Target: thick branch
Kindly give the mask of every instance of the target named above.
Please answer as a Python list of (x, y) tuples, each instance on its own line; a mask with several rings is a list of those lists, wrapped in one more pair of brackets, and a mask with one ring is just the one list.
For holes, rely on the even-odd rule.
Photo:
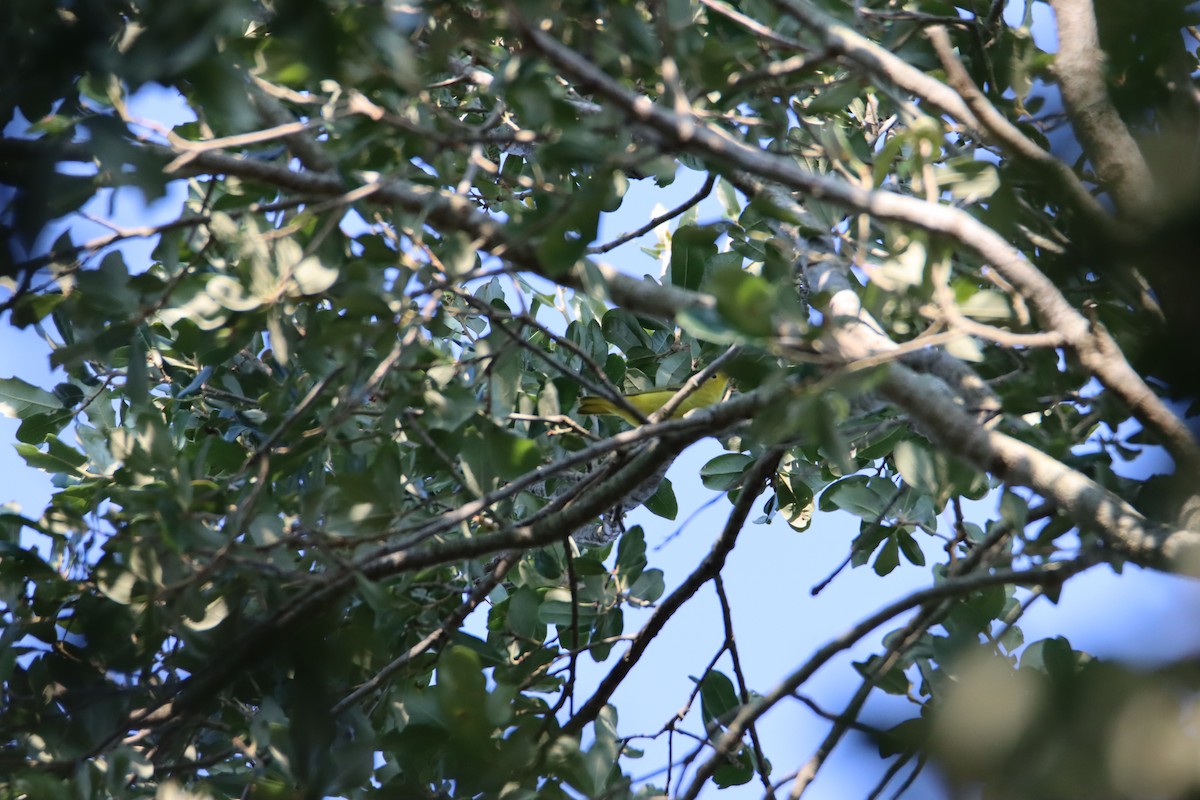
[[(878, 391), (902, 409), (929, 441), (1012, 484), (1029, 487), (1061, 508), (1082, 529), (1097, 532), (1109, 545), (1141, 564), (1191, 574), (1200, 574), (1200, 534), (1172, 530), (1148, 520), (1129, 504), (1079, 472), (1031, 446), (999, 432), (985, 428), (973, 413), (956, 402), (954, 393), (939, 378), (918, 374), (899, 363), (891, 365)], [(812, 268), (811, 282), (819, 294), (828, 298), (824, 309), (830, 320), (827, 340), (838, 355), (851, 361), (896, 349), (897, 345), (880, 331), (843, 275), (831, 266)]]
[(953, 50), (949, 35), (943, 26), (927, 28), (926, 33), (946, 73), (949, 86), (959, 93), (977, 117), (990, 139), (1003, 148), (1006, 153), (1044, 177), (1053, 184), (1070, 204), (1087, 219), (1092, 229), (1107, 237), (1116, 235), (1132, 240), (1134, 232), (1125, 230), (1121, 223), (1105, 211), (1067, 164), (1043, 149), (1025, 135), (1001, 113), (980, 91)]
[(1072, 125), (1089, 158), (1122, 213), (1133, 220), (1153, 220), (1155, 208), (1154, 181), (1136, 142), (1111, 101), (1104, 78), (1105, 58), (1100, 46), (1092, 0), (1052, 0), (1057, 22), (1058, 48), (1054, 69)]
[(1139, 564), (1200, 576), (1200, 534), (1172, 529), (1146, 519), (1128, 503), (1090, 479), (1034, 447), (1002, 433), (980, 427), (977, 422), (949, 397), (949, 393), (936, 378), (920, 375), (899, 364), (892, 365), (878, 391), (905, 410), (918, 429), (937, 446), (991, 472), (1009, 484), (1029, 487), (1057, 505), (1083, 530), (1097, 533), (1111, 546)]
[(831, 176), (812, 173), (792, 160), (749, 145), (724, 131), (690, 116), (685, 118), (630, 91), (587, 60), (540, 29), (526, 27), (526, 39), (577, 82), (616, 104), (630, 119), (645, 125), (680, 149), (757, 176), (805, 194), (881, 220), (895, 221), (948, 238), (971, 250), (1014, 285), (1037, 312), (1044, 327), (1059, 332), (1082, 364), (1122, 401), (1145, 427), (1155, 432), (1183, 469), (1200, 466), (1200, 449), (1187, 427), (1128, 364), (1118, 346), (1103, 329), (1096, 327), (1067, 301), (1055, 285), (1003, 237), (961, 209), (894, 193), (864, 189)]
[[(320, 172), (331, 171), (336, 165), (324, 151), (310, 132), (306, 130), (283, 137), (284, 142), (304, 167), (310, 170)], [(272, 94), (268, 90), (269, 85), (257, 78), (250, 85), (250, 99), (266, 125), (277, 126), (296, 122), (295, 116)]]
[(776, 5), (798, 20), (821, 39), (825, 47), (860, 67), (874, 78), (893, 85), (924, 100), (936, 109), (975, 131), (981, 130), (981, 125), (971, 110), (959, 95), (949, 87), (848, 27), (821, 12), (806, 0), (773, 0)]
[(633, 432), (650, 443), (609, 479), (556, 512), (538, 517), (532, 524), (518, 524), (492, 534), (436, 541), (405, 549), (383, 548), (360, 558), (350, 567), (327, 576), (223, 647), (219, 655), (183, 683), (173, 704), (166, 700), (137, 712), (115, 736), (100, 744), (91, 755), (102, 752), (132, 727), (161, 724), (181, 716), (210, 701), (241, 672), (263, 658), (268, 657), (283, 634), (335, 603), (361, 579), (381, 580), (406, 572), (501, 552), (519, 551), (560, 541), (564, 531), (573, 530), (608, 509), (691, 443), (738, 422), (796, 389), (787, 383), (740, 395), (724, 403), (691, 413), (687, 418), (642, 427)]

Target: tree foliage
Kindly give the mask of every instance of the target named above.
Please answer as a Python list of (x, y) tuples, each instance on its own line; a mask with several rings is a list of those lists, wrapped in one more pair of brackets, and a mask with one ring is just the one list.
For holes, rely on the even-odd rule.
[[(1194, 14), (1184, 3), (1042, 2), (740, 0), (438, 2), (11, 0), (3, 5), (0, 151), (8, 321), (44, 330), (66, 379), (53, 388), (0, 379), (0, 408), (21, 420), (16, 448), (31, 468), (54, 475), (54, 495), (44, 513), (1, 512), (0, 777), (12, 797), (605, 797), (696, 795), (709, 784), (802, 794), (875, 691), (911, 699), (911, 719), (873, 736), (893, 775), (934, 763), (952, 788), (983, 784), (991, 797), (1180, 796), (1199, 790), (1194, 666), (1142, 673), (1092, 659), (1062, 638), (1025, 643), (1018, 622), (1027, 607), (1098, 564), (1198, 574), (1197, 443), (1184, 419), (1200, 373), (1194, 347), (1197, 95)], [(806, 537), (835, 509), (862, 520), (846, 564), (886, 575), (904, 562), (928, 570), (928, 588), (890, 600), (770, 687), (745, 683), (720, 575), (747, 521), (781, 518)], [(710, 581), (726, 609), (721, 652), (695, 655), (690, 737), (668, 724), (659, 736), (693, 748), (672, 771), (634, 783), (636, 748), (610, 700), (658, 632)], [(731, 500), (694, 574), (666, 577), (624, 513), (640, 504), (671, 518), (679, 507), (664, 470), (693, 442), (715, 436), (727, 451), (698, 470), (706, 486)], [(812, 758), (758, 735), (756, 723), (799, 692), (822, 665), (873, 632), (890, 630), (878, 652), (855, 666), (860, 687)], [(636, 427), (578, 414), (577, 398), (702, 380), (721, 369), (738, 387), (725, 403)], [(159, 199), (173, 181), (187, 184), (179, 219), (86, 240), (45, 234), (117, 186)], [(153, 83), (179, 94), (195, 118), (168, 130), (129, 113), (129, 98)], [(657, 191), (670, 208), (618, 240), (599, 236), (604, 216)], [(643, 262), (614, 269), (605, 254), (651, 229), (660, 235)], [(1175, 472), (1149, 477), (1125, 465), (1148, 446), (1169, 453)], [(682, 169), (704, 174), (702, 192), (686, 201), (669, 188)], [(122, 241), (154, 238), (152, 264), (126, 263)], [(1058, 41), (1044, 50), (1032, 28), (1052, 15)], [(575, 680), (586, 660), (602, 666), (595, 686)], [(780, 582), (780, 605), (804, 603), (795, 586)], [(720, 200), (719, 218), (695, 210), (709, 194)]]

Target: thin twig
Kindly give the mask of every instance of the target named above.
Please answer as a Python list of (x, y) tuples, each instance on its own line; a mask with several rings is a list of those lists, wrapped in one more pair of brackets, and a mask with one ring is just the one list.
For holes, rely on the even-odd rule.
[[(750, 702), (749, 690), (742, 667), (734, 634), (731, 608), (724, 587), (722, 578), (719, 573), (713, 578), (714, 587), (720, 603), (725, 634), (725, 646), (729, 653), (737, 682), (740, 702), (743, 706)], [(774, 795), (767, 771), (767, 761), (757, 731), (756, 725), (750, 724), (748, 730), (755, 756), (756, 770), (765, 789), (765, 797), (773, 799)]]
[(1071, 561), (1053, 562), (1042, 567), (1024, 570), (1000, 570), (982, 575), (971, 575), (944, 580), (936, 585), (914, 592), (887, 605), (858, 623), (845, 633), (820, 648), (802, 665), (791, 673), (770, 693), (744, 708), (729, 725), (726, 733), (718, 744), (717, 752), (699, 767), (688, 788), (680, 797), (684, 800), (694, 800), (715, 769), (723, 762), (724, 757), (736, 747), (747, 726), (791, 694), (834, 655), (847, 649), (881, 624), (910, 609), (971, 593), (992, 586), (1058, 584), (1100, 562), (1097, 554), (1090, 554)]
[(489, 575), (480, 580), (464, 602), (435, 629), (391, 662), (378, 671), (373, 677), (361, 684), (336, 703), (331, 710), (332, 715), (337, 716), (364, 697), (381, 687), (399, 670), (413, 659), (429, 650), (460, 626), (462, 622), (487, 596), (504, 577), (519, 557), (517, 553), (506, 553), (497, 562)]
[(585, 251), (590, 254), (601, 254), (606, 253), (653, 230), (662, 224), (682, 214), (705, 199), (714, 188), (718, 174), (710, 172), (703, 186), (691, 197), (678, 206), (652, 219), (646, 224), (607, 243), (590, 247)]
[(564, 733), (577, 733), (587, 723), (593, 720), (644, 653), (649, 644), (681, 606), (689, 600), (702, 585), (719, 573), (733, 547), (757, 496), (773, 473), (783, 453), (783, 449), (772, 449), (766, 453), (746, 472), (742, 490), (721, 534), (699, 566), (668, 597), (661, 601), (646, 624), (638, 633), (630, 648), (611, 671), (601, 681), (596, 691), (563, 726)]

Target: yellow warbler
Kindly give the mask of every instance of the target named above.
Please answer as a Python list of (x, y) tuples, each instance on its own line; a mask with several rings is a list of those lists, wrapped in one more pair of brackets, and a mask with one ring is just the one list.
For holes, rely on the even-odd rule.
[[(729, 377), (719, 371), (689, 395), (674, 412), (673, 416), (679, 416), (693, 409), (702, 408), (713, 404), (721, 400), (725, 394), (729, 383)], [(647, 417), (660, 408), (677, 392), (679, 387), (673, 387), (637, 392), (623, 395), (627, 402)], [(579, 409), (581, 414), (612, 415), (619, 416), (635, 426), (642, 424), (633, 414), (602, 397), (588, 395), (580, 398)]]

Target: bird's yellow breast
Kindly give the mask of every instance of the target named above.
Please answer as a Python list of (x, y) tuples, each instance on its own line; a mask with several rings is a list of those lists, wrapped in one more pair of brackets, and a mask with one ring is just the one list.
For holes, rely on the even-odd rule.
[[(679, 416), (691, 410), (708, 406), (720, 401), (727, 391), (730, 378), (722, 373), (717, 373), (686, 398), (671, 416)], [(623, 395), (627, 402), (647, 417), (659, 409), (678, 391), (678, 387), (648, 390)], [(635, 426), (642, 423), (634, 415), (605, 398), (591, 395), (580, 398), (579, 405), (580, 413), (589, 414), (619, 416)]]

